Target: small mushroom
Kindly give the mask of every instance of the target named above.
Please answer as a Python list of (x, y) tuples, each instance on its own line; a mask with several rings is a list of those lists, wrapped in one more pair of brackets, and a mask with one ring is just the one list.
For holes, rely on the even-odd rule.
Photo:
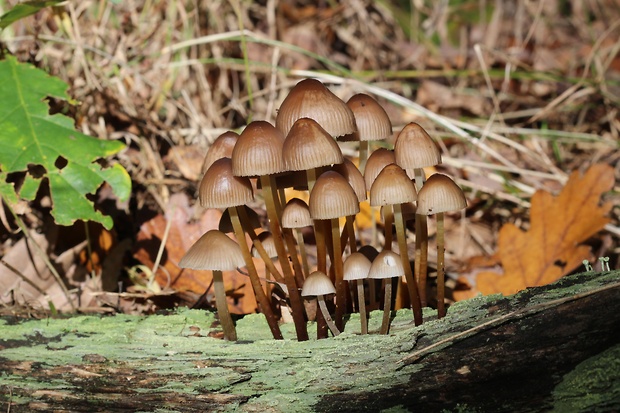
[(399, 277), (405, 274), (403, 263), (399, 255), (389, 250), (383, 250), (374, 260), (369, 271), (368, 277), (372, 279), (384, 279), (384, 311), (380, 334), (387, 334), (389, 330), (389, 326), (392, 294), (392, 277)]
[(445, 293), (445, 268), (444, 257), (445, 253), (444, 244), (444, 212), (461, 210), (467, 207), (466, 199), (461, 189), (452, 179), (445, 175), (439, 173), (431, 175), (418, 194), (418, 204), (417, 208), (418, 214), (431, 215), (436, 213), (437, 221), (437, 300), (438, 318), (444, 317), (446, 313), (444, 301)]
[(330, 315), (326, 305), (324, 296), (327, 295), (336, 293), (336, 289), (328, 276), (324, 273), (320, 271), (313, 271), (306, 279), (303, 286), (301, 294), (304, 297), (316, 296), (318, 301), (319, 307), (326, 322), (333, 335), (336, 336), (340, 334), (340, 332)]
[(371, 261), (366, 256), (359, 252), (354, 252), (344, 261), (344, 280), (350, 282), (355, 281), (357, 286), (358, 303), (358, 307), (361, 323), (361, 334), (363, 335), (368, 333), (365, 299), (364, 280), (368, 278), (368, 274), (371, 267)]
[(215, 230), (211, 230), (206, 233), (188, 250), (179, 263), (179, 268), (187, 268), (199, 270), (211, 270), (213, 274), (213, 281), (216, 303), (217, 312), (224, 332), (225, 339), (231, 341), (236, 341), (237, 337), (235, 329), (230, 313), (228, 309), (222, 271), (230, 271), (245, 265), (244, 257), (238, 244), (228, 237), (222, 232)]

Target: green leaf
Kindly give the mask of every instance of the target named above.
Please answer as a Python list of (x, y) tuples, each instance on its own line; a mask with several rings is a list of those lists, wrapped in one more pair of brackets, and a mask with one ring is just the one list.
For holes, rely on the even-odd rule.
[[(41, 165), (45, 170), (49, 182), (53, 208), (51, 213), (59, 225), (70, 225), (78, 219), (101, 222), (106, 228), (112, 227), (112, 220), (94, 209), (93, 203), (86, 198), (86, 194), (93, 194), (104, 181), (108, 182), (119, 199), (126, 200), (129, 196), (131, 189), (130, 177), (124, 168), (118, 164), (104, 169), (96, 161), (119, 152), (125, 147), (121, 142), (100, 140), (83, 134), (75, 130), (72, 119), (60, 114), (50, 115), (46, 97), (70, 101), (67, 91), (68, 85), (61, 80), (51, 76), (29, 64), (21, 64), (11, 55), (5, 60), (0, 62), (0, 144), (0, 168), (5, 173), (26, 171), (29, 165)], [(25, 199), (31, 199), (36, 193), (40, 181), (26, 174), (21, 196)]]
[(0, 29), (4, 29), (13, 23), (21, 19), (34, 14), (44, 8), (56, 5), (66, 0), (50, 0), (48, 1), (30, 1), (18, 4), (6, 13), (0, 17)]

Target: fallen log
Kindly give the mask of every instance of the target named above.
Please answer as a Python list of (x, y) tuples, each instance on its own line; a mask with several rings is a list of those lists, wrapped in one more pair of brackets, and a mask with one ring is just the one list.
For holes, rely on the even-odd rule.
[[(262, 315), (249, 315), (237, 322), (239, 341), (234, 343), (211, 337), (220, 333), (212, 313), (182, 309), (167, 315), (131, 316), (80, 316), (27, 320), (11, 316), (0, 317), (0, 410), (12, 412), (61, 411), (81, 412), (164, 411), (354, 412), (365, 411), (508, 411), (619, 411), (620, 405), (620, 272), (588, 273), (565, 277), (551, 285), (528, 289), (509, 297), (495, 296), (479, 297), (452, 305), (446, 318), (437, 321), (435, 312), (425, 308), (423, 325), (415, 328), (409, 310), (396, 313), (389, 336), (359, 335), (359, 318), (353, 314), (347, 321), (344, 333), (335, 338), (297, 343), (293, 325), (282, 326), (286, 340), (273, 340)], [(381, 313), (372, 313), (368, 330), (377, 333), (381, 320)]]

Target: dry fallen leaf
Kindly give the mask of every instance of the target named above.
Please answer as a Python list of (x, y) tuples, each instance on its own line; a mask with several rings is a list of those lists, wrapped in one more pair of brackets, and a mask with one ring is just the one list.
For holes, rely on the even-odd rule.
[(543, 191), (537, 191), (532, 198), (530, 216), (530, 230), (524, 231), (512, 224), (506, 224), (500, 229), (498, 245), (498, 255), (504, 270), (503, 275), (492, 272), (484, 272), (477, 275), (477, 288), (482, 294), (502, 293), (508, 295), (529, 287), (545, 285), (558, 279), (581, 265), (583, 260), (589, 258), (590, 246), (580, 244), (602, 229), (609, 220), (606, 215), (612, 207), (611, 203), (599, 204), (602, 193), (610, 190), (614, 184), (614, 169), (607, 164), (595, 164), (582, 176), (576, 171), (572, 173), (565, 187), (557, 197)]

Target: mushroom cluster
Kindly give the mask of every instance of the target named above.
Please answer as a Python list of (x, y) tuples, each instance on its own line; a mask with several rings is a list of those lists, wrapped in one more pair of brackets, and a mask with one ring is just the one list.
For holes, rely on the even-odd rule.
[[(368, 333), (367, 309), (383, 307), (384, 315), (380, 333), (387, 335), (393, 296), (411, 304), (415, 325), (422, 324), (422, 307), (426, 305), (426, 280), (428, 248), (427, 215), (437, 215), (437, 286), (438, 317), (445, 316), (443, 213), (466, 208), (466, 202), (462, 191), (448, 176), (436, 173), (426, 179), (424, 168), (441, 163), (440, 151), (432, 139), (416, 122), (406, 125), (398, 135), (393, 150), (382, 148), (370, 152), (369, 142), (384, 140), (392, 135), (392, 125), (384, 109), (370, 95), (356, 94), (345, 103), (317, 80), (307, 79), (298, 83), (282, 103), (274, 125), (264, 121), (253, 121), (239, 134), (227, 132), (216, 139), (205, 157), (198, 199), (203, 207), (224, 210), (218, 230), (211, 230), (190, 249), (179, 265), (185, 267), (213, 271), (216, 306), (227, 340), (236, 340), (235, 328), (228, 311), (222, 275), (223, 270), (237, 269), (249, 277), (259, 310), (265, 317), (275, 339), (282, 339), (279, 325), (284, 307), (290, 311), (299, 341), (308, 340), (307, 321), (316, 315), (318, 338), (328, 337), (328, 327), (334, 336), (343, 331), (345, 314), (354, 311), (360, 312), (362, 334)], [(368, 245), (364, 246), (356, 233), (355, 218), (367, 196), (371, 206), (383, 208), (385, 242), (380, 252)], [(338, 140), (359, 142), (359, 168), (342, 154)], [(269, 228), (262, 228), (256, 212), (247, 206), (254, 201), (254, 188), (261, 193)], [(302, 228), (310, 228), (316, 241), (316, 263), (309, 262)], [(406, 220), (415, 220), (415, 254), (409, 254)], [(287, 199), (287, 187), (306, 192), (308, 202), (298, 198)], [(260, 279), (255, 262), (256, 257), (264, 262), (266, 278)], [(397, 251), (392, 251), (392, 225), (396, 230)], [(318, 303), (320, 311), (310, 312), (311, 302)], [(274, 305), (275, 294), (280, 298), (280, 306)], [(384, 295), (383, 305), (377, 298), (382, 291)], [(236, 242), (229, 237), (226, 233), (232, 233)]]

